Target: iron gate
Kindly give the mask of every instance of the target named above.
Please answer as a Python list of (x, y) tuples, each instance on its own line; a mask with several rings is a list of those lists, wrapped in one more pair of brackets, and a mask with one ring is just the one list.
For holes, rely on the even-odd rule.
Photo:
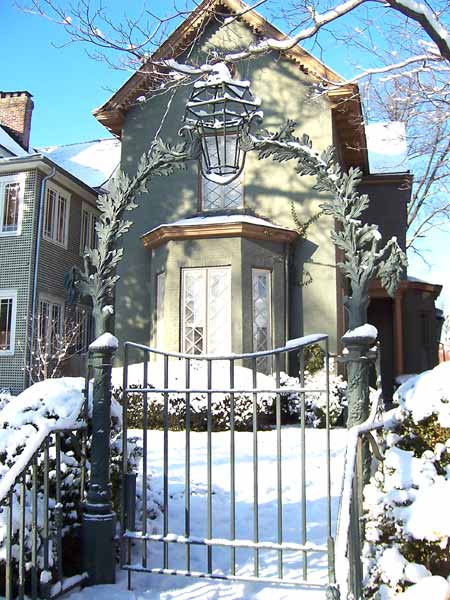
[[(123, 433), (125, 441), (134, 435), (142, 438), (143, 457), (137, 472), (130, 472), (127, 453), (127, 444), (123, 443), (123, 497), (121, 513), (121, 567), (128, 571), (129, 587), (132, 572), (154, 573), (316, 586), (322, 588), (335, 584), (332, 520), (330, 457), (329, 351), (327, 335), (317, 334), (290, 341), (285, 347), (266, 352), (221, 356), (170, 353), (130, 342), (125, 343), (123, 379)], [(322, 506), (323, 539), (319, 543), (308, 541), (307, 472), (307, 408), (308, 394), (323, 394), (325, 409), (323, 467), (316, 476), (324, 478), (324, 495)], [(320, 345), (324, 351), (325, 385), (319, 389), (305, 388), (305, 353), (313, 345)], [(263, 483), (275, 498), (271, 505), (275, 512), (269, 518), (271, 531), (266, 540), (268, 506), (261, 504), (260, 489), (265, 457), (264, 452), (269, 452), (268, 465), (272, 450), (261, 446), (272, 439), (276, 468), (272, 478), (274, 485)], [(299, 454), (295, 469), (283, 459), (283, 443), (287, 434), (298, 438)], [(298, 403), (299, 415), (296, 425), (282, 426), (286, 415), (286, 403), (293, 400)], [(273, 425), (264, 423), (258, 407), (268, 399), (273, 401)], [(242, 428), (237, 405), (243, 399), (248, 404), (247, 434), (240, 434), (237, 430)], [(297, 367), (299, 375), (296, 385), (281, 385), (288, 363)], [(141, 412), (142, 429), (132, 432), (128, 427), (131, 406)], [(328, 578), (316, 580), (310, 568), (312, 555), (325, 568)], [(171, 432), (170, 428), (173, 411), (183, 413), (184, 431)], [(215, 433), (218, 410), (223, 417), (224, 405), (227, 412), (227, 432)], [(299, 498), (284, 498), (283, 484), (298, 486)], [(239, 486), (244, 483), (250, 487), (249, 496), (241, 503)], [(292, 527), (298, 516), (298, 532), (285, 536), (286, 526)], [(205, 433), (194, 433), (201, 412)], [(195, 532), (193, 525), (198, 523), (201, 512), (204, 530)], [(270, 379), (259, 372), (268, 368), (273, 372)], [(152, 428), (160, 416), (161, 431)], [(200, 439), (205, 446), (194, 448)], [(244, 517), (239, 513), (242, 507), (246, 510)], [(224, 435), (227, 449), (224, 457)], [(241, 443), (247, 444), (247, 455)]]

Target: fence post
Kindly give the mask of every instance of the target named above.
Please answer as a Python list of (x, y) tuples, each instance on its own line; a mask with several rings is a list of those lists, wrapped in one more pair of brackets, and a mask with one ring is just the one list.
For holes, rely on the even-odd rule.
[(112, 361), (118, 346), (117, 338), (106, 332), (89, 346), (90, 359), (89, 363), (94, 375), (92, 419), (91, 464), (90, 477), (87, 488), (87, 494), (82, 521), (82, 550), (83, 568), (88, 574), (88, 584), (93, 585), (115, 583), (115, 534), (116, 516), (112, 509), (112, 499), (110, 477), (110, 436), (111, 380)]

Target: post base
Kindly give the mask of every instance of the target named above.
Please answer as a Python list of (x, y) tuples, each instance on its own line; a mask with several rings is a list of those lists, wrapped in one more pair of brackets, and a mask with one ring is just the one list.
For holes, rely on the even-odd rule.
[(88, 573), (87, 585), (111, 584), (115, 582), (116, 544), (115, 540), (116, 526), (116, 517), (115, 513), (111, 512), (107, 514), (92, 514), (84, 513), (82, 519), (82, 566), (84, 571)]

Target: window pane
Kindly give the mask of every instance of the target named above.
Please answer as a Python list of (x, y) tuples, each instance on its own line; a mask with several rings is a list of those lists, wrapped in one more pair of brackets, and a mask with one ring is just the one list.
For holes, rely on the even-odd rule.
[[(270, 350), (272, 345), (271, 336), (270, 307), (271, 300), (270, 277), (270, 271), (258, 269), (253, 269), (252, 274), (253, 310), (253, 348), (255, 352)], [(269, 372), (269, 358), (259, 358), (258, 366), (262, 372)]]
[(65, 243), (65, 234), (66, 212), (66, 202), (64, 197), (58, 195), (57, 210), (57, 228), (55, 240), (60, 243)]
[(88, 247), (89, 224), (89, 214), (86, 210), (82, 210), (81, 227), (81, 250), (83, 254)]
[(54, 210), (55, 208), (56, 194), (53, 190), (49, 189), (47, 193), (46, 206), (44, 225), (44, 235), (52, 239), (53, 235)]
[(0, 351), (6, 351), (11, 349), (11, 336), (12, 320), (13, 298), (0, 298)]
[(202, 354), (205, 350), (205, 307), (206, 275), (205, 270), (201, 269), (183, 270), (184, 280), (184, 304), (183, 308), (184, 314), (184, 352), (194, 354)]
[(19, 211), (20, 195), (20, 182), (8, 183), (5, 185), (3, 217), (1, 230), (4, 232), (10, 232), (17, 231)]
[(160, 273), (157, 277), (157, 291), (156, 314), (156, 324), (157, 330), (156, 343), (158, 348), (164, 348), (164, 307), (165, 285), (165, 273)]
[(230, 307), (231, 301), (230, 268), (216, 268), (208, 270), (208, 337), (207, 352), (215, 354), (222, 353), (226, 353), (231, 351), (231, 330)]
[(197, 354), (204, 353), (226, 353), (231, 351), (231, 271), (229, 267), (219, 268), (191, 269), (183, 270), (183, 350), (187, 353)]
[[(243, 179), (241, 174), (237, 179), (226, 185), (221, 185), (212, 182), (203, 177), (202, 181), (202, 196), (203, 210), (224, 210), (243, 207)], [(234, 161), (235, 136), (226, 136), (230, 139), (230, 143), (226, 145), (226, 157), (224, 154), (224, 147), (223, 138), (218, 138), (218, 150), (215, 136), (212, 136), (207, 142), (210, 156), (212, 161), (217, 161), (219, 155), (221, 163)]]

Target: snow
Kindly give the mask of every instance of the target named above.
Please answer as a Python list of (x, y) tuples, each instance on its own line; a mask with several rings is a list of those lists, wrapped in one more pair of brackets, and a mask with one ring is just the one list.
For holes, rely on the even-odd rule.
[(407, 156), (408, 152), (406, 140), (406, 133), (404, 123), (398, 122), (382, 122), (378, 123), (372, 123), (365, 126), (368, 153), (370, 170), (371, 174), (382, 173), (404, 172), (409, 170), (408, 160)]
[(450, 584), (442, 576), (431, 576), (423, 579), (415, 585), (410, 587), (405, 592), (395, 596), (395, 600), (423, 600), (426, 598), (429, 600), (450, 600)]
[(25, 150), (6, 132), (4, 128), (0, 124), (0, 145), (13, 155), (19, 157), (24, 157), (29, 156), (30, 153)]
[[(139, 574), (132, 574), (132, 592), (126, 591), (126, 572), (117, 569), (118, 581), (116, 585), (91, 588), (70, 595), (70, 600), (111, 600), (199, 599), (224, 599), (291, 600), (300, 597), (305, 600), (325, 600), (324, 590), (262, 583), (231, 581), (213, 581), (192, 577)], [(306, 463), (308, 542), (325, 549), (327, 542), (326, 505), (325, 430), (306, 429), (307, 458)], [(282, 442), (283, 540), (296, 544), (301, 543), (300, 428), (295, 426), (282, 427)], [(277, 489), (276, 472), (276, 431), (258, 432), (259, 470), (259, 536), (261, 541), (276, 542)], [(213, 538), (229, 540), (230, 490), (230, 432), (212, 433)], [(239, 541), (253, 539), (252, 521), (253, 513), (253, 433), (236, 432), (236, 530)], [(185, 505), (184, 486), (185, 460), (185, 432), (169, 431), (169, 450), (169, 537), (182, 541), (184, 534)], [(207, 538), (206, 516), (207, 512), (206, 453), (207, 433), (194, 431), (191, 435), (191, 537)], [(161, 506), (163, 495), (163, 451), (164, 435), (162, 431), (148, 431), (148, 468), (150, 474), (149, 509)], [(347, 436), (346, 430), (340, 429), (331, 433), (333, 532), (335, 529)], [(309, 582), (327, 583), (327, 564), (326, 553), (310, 553), (308, 564)], [(244, 576), (253, 575), (253, 550), (241, 547), (236, 552), (237, 562), (236, 573)], [(260, 550), (261, 577), (277, 577), (276, 559), (278, 553), (273, 550)], [(299, 578), (301, 571), (301, 552), (284, 553), (285, 578)], [(229, 573), (230, 548), (213, 548), (213, 568), (215, 573)], [(186, 569), (184, 544), (169, 544), (169, 569)], [(206, 571), (206, 548), (191, 545), (191, 568), (195, 571)], [(151, 568), (163, 567), (163, 543), (148, 542)], [(157, 509), (148, 520), (148, 531), (155, 536), (163, 534), (162, 513)], [(142, 543), (136, 540), (132, 553), (132, 562), (140, 564)], [(138, 493), (143, 489), (142, 464), (138, 472)], [(128, 436), (142, 438), (142, 430), (131, 430)]]
[(89, 345), (89, 350), (93, 352), (97, 351), (101, 351), (107, 349), (112, 352), (115, 352), (118, 348), (119, 345), (118, 340), (115, 336), (108, 332), (105, 332), (95, 340)]
[(401, 385), (395, 393), (394, 398), (399, 404), (411, 413), (413, 419), (417, 423), (434, 413), (436, 414), (439, 422), (442, 427), (450, 427), (450, 362), (444, 362), (433, 369), (412, 377), (408, 378), (406, 382)]
[(370, 338), (376, 340), (378, 334), (377, 327), (367, 323), (363, 325), (356, 328), (352, 330), (347, 331), (344, 336), (346, 339), (359, 338), (363, 337)]
[(84, 401), (83, 390), (85, 386), (85, 378), (63, 378), (52, 379), (34, 384), (9, 402), (0, 412), (0, 454), (4, 455), (0, 468), (0, 500), (6, 495), (18, 476), (28, 463), (45, 438), (51, 431), (67, 428), (78, 428), (81, 424), (79, 419)]
[(109, 138), (73, 144), (40, 148), (38, 151), (49, 158), (61, 167), (91, 187), (99, 187), (107, 182), (120, 162), (121, 145), (119, 141), (114, 138)]
[(164, 223), (151, 230), (144, 234), (145, 236), (163, 227), (180, 227), (204, 225), (224, 224), (233, 223), (247, 223), (267, 227), (278, 229), (287, 229), (262, 218), (244, 214), (233, 214), (229, 215), (222, 215), (200, 216), (183, 219), (170, 223)]

